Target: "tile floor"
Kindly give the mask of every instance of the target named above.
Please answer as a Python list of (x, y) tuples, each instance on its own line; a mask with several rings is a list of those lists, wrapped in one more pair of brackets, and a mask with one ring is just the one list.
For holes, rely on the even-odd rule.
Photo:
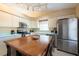
[(75, 55), (64, 52), (60, 51), (55, 48), (54, 52), (52, 52), (53, 54), (53, 56), (75, 56)]

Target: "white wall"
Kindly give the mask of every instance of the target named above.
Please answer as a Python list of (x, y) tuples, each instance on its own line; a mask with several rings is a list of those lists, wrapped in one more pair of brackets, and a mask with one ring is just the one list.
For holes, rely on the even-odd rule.
[(78, 5), (75, 10), (76, 10), (76, 15), (79, 19), (79, 5)]
[(48, 23), (49, 29), (50, 30), (54, 27), (56, 27), (56, 23), (58, 19), (66, 18), (75, 17), (75, 9), (67, 9), (65, 10), (61, 10), (53, 13), (52, 11), (52, 14), (48, 15), (49, 16), (44, 16), (37, 19), (38, 21), (41, 20), (48, 19)]
[(31, 28), (38, 28), (38, 25), (37, 20), (31, 20), (30, 22)]

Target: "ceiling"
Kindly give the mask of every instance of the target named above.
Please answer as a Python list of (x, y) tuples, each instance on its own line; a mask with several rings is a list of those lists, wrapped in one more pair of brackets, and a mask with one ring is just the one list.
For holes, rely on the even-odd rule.
[(51, 3), (47, 5), (48, 9), (57, 10), (69, 8), (72, 8), (76, 6), (78, 4), (76, 3), (52, 3), (54, 4)]
[(8, 5), (10, 7), (14, 7), (12, 8), (16, 9), (17, 12), (23, 13), (23, 14), (28, 16), (31, 17), (38, 17), (43, 14), (46, 14), (48, 12), (58, 10), (70, 8), (73, 8), (77, 6), (79, 4), (75, 3), (10, 3), (5, 5)]

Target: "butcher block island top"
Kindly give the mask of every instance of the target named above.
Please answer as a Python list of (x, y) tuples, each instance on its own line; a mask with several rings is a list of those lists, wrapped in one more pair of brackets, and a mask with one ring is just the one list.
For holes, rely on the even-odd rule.
[(45, 35), (40, 35), (39, 38), (35, 38), (35, 37), (31, 35), (29, 36), (18, 38), (14, 40), (7, 41), (6, 44), (11, 47), (15, 49), (21, 53), (21, 54), (25, 55), (34, 56), (38, 56), (43, 54), (47, 48), (50, 41), (50, 37)]

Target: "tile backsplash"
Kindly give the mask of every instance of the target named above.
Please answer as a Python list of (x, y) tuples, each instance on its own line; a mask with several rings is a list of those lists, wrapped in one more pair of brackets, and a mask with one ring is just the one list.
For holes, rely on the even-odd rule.
[(3, 33), (5, 33), (10, 34), (12, 29), (13, 30), (14, 30), (16, 33), (17, 29), (16, 27), (0, 27), (0, 34)]
[(30, 31), (36, 32), (39, 31), (39, 28), (29, 28), (29, 32)]

